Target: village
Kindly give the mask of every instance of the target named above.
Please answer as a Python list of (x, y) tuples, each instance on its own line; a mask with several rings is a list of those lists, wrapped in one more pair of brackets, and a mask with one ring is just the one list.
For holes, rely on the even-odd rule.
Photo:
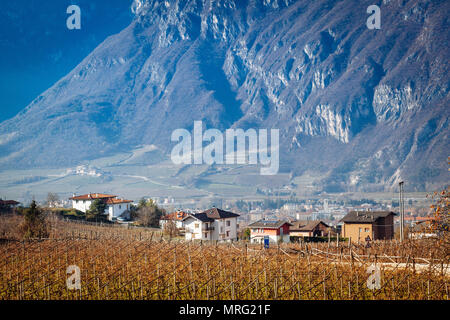
[[(275, 208), (273, 215), (253, 217), (243, 210), (212, 206), (207, 209), (165, 209), (163, 204), (150, 198), (142, 198), (137, 202), (107, 193), (72, 194), (62, 201), (54, 194), (49, 194), (46, 203), (33, 202), (25, 207), (16, 200), (0, 200), (0, 253), (3, 263), (0, 275), (0, 299), (140, 300), (347, 300), (448, 299), (448, 220), (447, 213), (438, 210), (426, 217), (416, 217), (413, 228), (404, 215), (403, 196), (399, 201), (399, 210), (356, 204), (336, 219), (320, 218), (315, 210), (311, 218), (298, 206), (293, 214), (280, 216)], [(448, 191), (442, 191), (437, 200), (439, 209), (448, 199)], [(78, 285), (66, 284), (78, 272), (80, 276)], [(332, 206), (323, 200), (321, 214)]]
[[(344, 241), (370, 245), (370, 241), (398, 239), (402, 227), (408, 231), (402, 235), (412, 239), (417, 238), (436, 237), (437, 233), (429, 232), (435, 218), (424, 214), (425, 210), (415, 210), (411, 205), (403, 218), (403, 226), (401, 226), (400, 208), (387, 204), (382, 204), (371, 201), (361, 203), (356, 201), (348, 205), (330, 204), (328, 198), (321, 201), (305, 201), (305, 203), (285, 203), (278, 208), (263, 210), (261, 206), (249, 204), (242, 209), (242, 201), (235, 203), (241, 206), (224, 204), (225, 209), (214, 206), (206, 210), (197, 208), (174, 209), (173, 202), (170, 198), (153, 200), (141, 198), (139, 206), (143, 203), (152, 203), (163, 209), (154, 226), (175, 239), (187, 241), (236, 241), (243, 240), (268, 246), (272, 243)], [(87, 216), (94, 202), (102, 203), (102, 221), (127, 227), (140, 226), (136, 213), (137, 207), (133, 200), (122, 199), (115, 195), (100, 193), (89, 193), (80, 195), (73, 194), (71, 198), (60, 200), (56, 194), (50, 194), (45, 205), (50, 208), (72, 209), (79, 214)], [(0, 200), (0, 207), (10, 210), (20, 206), (19, 202), (12, 200)]]

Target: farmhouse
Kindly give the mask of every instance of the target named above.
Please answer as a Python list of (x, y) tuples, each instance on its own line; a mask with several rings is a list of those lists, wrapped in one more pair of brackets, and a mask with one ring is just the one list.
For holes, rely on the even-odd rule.
[(251, 231), (250, 238), (250, 243), (262, 243), (265, 236), (268, 236), (270, 242), (278, 243), (279, 241), (284, 242), (290, 242), (290, 227), (292, 224), (286, 221), (282, 220), (260, 220), (248, 225)]
[(20, 204), (21, 203), (14, 200), (1, 200), (0, 198), (0, 205), (5, 206), (15, 207), (16, 206)]
[(212, 208), (201, 213), (191, 214), (182, 219), (185, 229), (185, 240), (215, 240), (228, 241), (237, 240), (237, 217), (240, 215), (216, 208)]
[(14, 208), (20, 204), (19, 202), (12, 200), (4, 200), (0, 199), (0, 212), (9, 212), (13, 210), (14, 210)]
[(162, 216), (160, 220), (160, 227), (163, 228), (170, 221), (174, 222), (175, 226), (179, 229), (184, 227), (184, 221), (183, 219), (187, 217), (188, 213), (181, 211), (177, 211), (166, 215)]
[(394, 235), (394, 223), (393, 218), (396, 214), (394, 212), (386, 211), (351, 211), (341, 220), (344, 224), (342, 228), (342, 235), (347, 238), (351, 238), (351, 241), (356, 242), (365, 241), (366, 239), (375, 240), (384, 240), (393, 239)]
[(133, 201), (129, 200), (119, 199), (114, 195), (103, 194), (97, 193), (90, 193), (83, 195), (77, 196), (75, 195), (68, 199), (72, 200), (72, 207), (77, 210), (81, 211), (85, 213), (89, 210), (91, 205), (93, 201), (98, 199), (104, 202), (107, 206), (104, 213), (108, 216), (108, 220), (114, 220), (119, 217), (123, 217), (129, 214), (130, 205)]
[(290, 230), (290, 236), (297, 237), (306, 237), (327, 236), (328, 234), (329, 226), (320, 220), (305, 220), (301, 221), (293, 221)]

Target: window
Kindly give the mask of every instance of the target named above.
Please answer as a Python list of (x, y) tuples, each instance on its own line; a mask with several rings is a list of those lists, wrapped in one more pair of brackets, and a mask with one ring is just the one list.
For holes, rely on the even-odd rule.
[(230, 235), (230, 231), (226, 231), (226, 236), (229, 237)]
[(119, 209), (121, 209), (121, 205), (119, 205)]
[(369, 232), (369, 228), (365, 228), (364, 230), (365, 232)]
[(206, 239), (207, 237), (207, 233), (205, 231), (204, 236)]
[(195, 228), (199, 228), (199, 224), (197, 222), (194, 226)]
[(226, 226), (229, 227), (230, 226), (230, 222), (228, 219), (226, 222)]

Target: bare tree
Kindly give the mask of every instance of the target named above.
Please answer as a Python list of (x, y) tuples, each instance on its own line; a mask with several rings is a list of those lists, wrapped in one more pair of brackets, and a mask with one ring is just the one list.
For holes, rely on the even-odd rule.
[(159, 208), (153, 200), (145, 201), (141, 200), (138, 205), (137, 216), (138, 220), (143, 226), (152, 227), (158, 227), (160, 218), (165, 214), (165, 210)]
[(430, 207), (433, 211), (433, 216), (434, 220), (431, 225), (431, 230), (439, 234), (441, 239), (448, 245), (450, 242), (450, 233), (449, 235), (450, 227), (450, 223), (449, 219), (450, 213), (450, 186), (440, 192), (436, 192), (433, 194), (433, 198), (437, 202)]
[(170, 220), (167, 220), (163, 228), (163, 233), (169, 235), (170, 237), (174, 237), (178, 236), (179, 232), (179, 231), (174, 221)]
[(56, 206), (59, 201), (60, 200), (58, 195), (54, 193), (49, 192), (47, 196), (47, 203), (48, 207), (56, 207)]

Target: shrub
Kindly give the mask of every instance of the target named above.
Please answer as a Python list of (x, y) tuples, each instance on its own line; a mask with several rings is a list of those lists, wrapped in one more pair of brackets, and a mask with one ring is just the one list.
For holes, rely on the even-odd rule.
[(45, 213), (39, 208), (34, 200), (33, 200), (29, 208), (23, 209), (23, 217), (24, 215), (23, 221), (20, 227), (20, 233), (24, 239), (39, 238), (45, 238), (49, 236), (48, 227), (46, 221)]

